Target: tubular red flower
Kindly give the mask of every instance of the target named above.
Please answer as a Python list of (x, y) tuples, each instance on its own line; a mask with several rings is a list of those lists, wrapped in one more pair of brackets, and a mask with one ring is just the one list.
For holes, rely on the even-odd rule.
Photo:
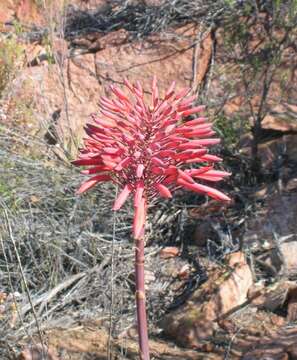
[(216, 189), (212, 188), (211, 187), (195, 183), (190, 183), (181, 178), (178, 178), (177, 181), (178, 184), (183, 186), (184, 188), (200, 193), (206, 194), (213, 198), (217, 200), (224, 201), (230, 201), (230, 198), (221, 192)]
[(131, 187), (129, 185), (125, 185), (125, 186), (117, 198), (113, 206), (113, 210), (119, 210), (125, 202), (127, 199), (132, 190), (131, 191)]
[(98, 175), (89, 179), (81, 185), (81, 187), (77, 190), (77, 194), (80, 194), (90, 189), (96, 185), (97, 183), (105, 181), (110, 181), (111, 179), (112, 178), (108, 175)]
[(143, 174), (145, 168), (143, 164), (139, 164), (137, 167), (136, 172), (136, 176), (139, 178), (141, 178)]
[[(196, 107), (183, 111), (182, 115), (184, 116), (188, 116), (199, 112), (203, 110), (204, 110), (204, 106), (200, 106)], [(187, 105), (184, 106), (187, 107)]]
[(156, 188), (159, 192), (162, 197), (168, 198), (172, 198), (172, 195), (169, 189), (164, 185), (159, 183), (160, 184), (156, 184)]
[[(200, 181), (216, 182), (231, 174), (226, 172), (213, 169), (213, 164), (223, 159), (208, 153), (208, 148), (219, 143), (221, 139), (213, 138), (212, 125), (207, 118), (200, 116), (193, 119), (187, 120), (188, 116), (199, 114), (204, 110), (204, 106), (193, 106), (195, 96), (187, 96), (191, 89), (182, 89), (177, 94), (174, 90), (176, 84), (173, 83), (162, 98), (159, 93), (156, 77), (152, 85), (150, 106), (145, 104), (144, 97), (144, 92), (139, 82), (132, 84), (127, 80), (123, 81), (130, 92), (130, 96), (114, 85), (110, 88), (115, 97), (111, 100), (105, 97), (100, 98), (100, 118), (92, 114), (93, 124), (87, 124), (85, 128), (87, 136), (84, 140), (84, 148), (80, 150), (79, 158), (72, 163), (77, 166), (88, 166), (82, 173), (88, 175), (97, 174), (84, 182), (77, 192), (81, 193), (90, 189), (100, 182), (111, 181), (119, 185), (122, 190), (114, 204), (113, 209), (118, 211), (131, 194), (133, 196), (135, 212), (133, 224), (133, 232), (136, 239), (143, 234), (146, 215), (147, 204), (155, 197), (159, 195), (166, 198), (172, 198), (172, 191), (180, 187), (210, 196), (220, 201), (230, 201), (229, 197), (214, 188), (195, 182)], [(191, 164), (196, 164), (196, 168), (190, 168)]]

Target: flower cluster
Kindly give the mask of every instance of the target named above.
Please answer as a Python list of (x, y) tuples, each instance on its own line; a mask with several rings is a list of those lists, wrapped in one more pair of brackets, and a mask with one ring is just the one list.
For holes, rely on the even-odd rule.
[[(87, 136), (84, 140), (84, 148), (80, 150), (79, 158), (72, 163), (78, 166), (89, 166), (82, 173), (88, 175), (94, 175), (84, 182), (77, 192), (83, 193), (101, 182), (112, 181), (120, 186), (121, 191), (114, 204), (113, 210), (119, 210), (129, 196), (133, 194), (135, 211), (133, 227), (133, 232), (136, 239), (143, 235), (148, 201), (159, 195), (166, 198), (172, 198), (172, 192), (180, 187), (199, 193), (208, 195), (213, 198), (222, 201), (230, 201), (229, 197), (216, 189), (197, 182), (201, 181), (216, 182), (231, 174), (214, 169), (214, 164), (222, 159), (209, 153), (207, 148), (220, 142), (219, 138), (213, 138), (214, 133), (211, 125), (205, 117), (198, 117), (191, 120), (185, 120), (190, 116), (202, 112), (204, 106), (192, 106), (196, 96), (188, 96), (190, 89), (183, 89), (178, 92), (174, 92), (175, 84), (173, 83), (163, 97), (159, 96), (156, 78), (153, 78), (151, 104), (147, 105), (144, 100), (144, 92), (139, 82), (133, 85), (125, 79), (125, 84), (131, 94), (130, 98), (116, 86), (110, 86), (115, 98), (111, 100), (103, 96), (100, 101), (100, 108), (101, 116), (93, 116), (93, 122), (86, 125), (85, 129)], [(201, 165), (191, 169), (192, 164)]]

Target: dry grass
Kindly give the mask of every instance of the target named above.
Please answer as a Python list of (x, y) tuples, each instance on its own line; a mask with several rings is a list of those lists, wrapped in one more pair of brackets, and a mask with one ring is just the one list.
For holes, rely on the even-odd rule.
[[(76, 197), (73, 192), (81, 180), (77, 172), (65, 164), (59, 163), (48, 155), (42, 153), (42, 144), (33, 139), (27, 138), (27, 146), (39, 146), (41, 150), (40, 158), (34, 159), (20, 154), (20, 148), (14, 152), (17, 139), (2, 125), (0, 139), (0, 170), (1, 215), (0, 219), (1, 235), (0, 262), (1, 292), (15, 295), (6, 306), (5, 312), (1, 319), (1, 341), (5, 342), (12, 338), (16, 340), (26, 334), (36, 331), (37, 325), (41, 328), (57, 321), (65, 325), (65, 317), (72, 321), (77, 317), (94, 317), (107, 316), (110, 309), (110, 296), (111, 286), (115, 286), (117, 293), (113, 306), (115, 314), (121, 310), (123, 301), (127, 304), (126, 308), (127, 320), (133, 313), (133, 295), (130, 290), (128, 276), (132, 269), (133, 249), (129, 240), (129, 216), (118, 215), (114, 220), (110, 209), (115, 192), (112, 186), (103, 186), (91, 194), (81, 197)], [(114, 240), (114, 254), (115, 278), (111, 282), (111, 245)], [(117, 229), (114, 237), (112, 231), (114, 221)], [(16, 306), (14, 315), (12, 310), (14, 301)]]
[(190, 1), (188, 0), (165, 0), (152, 4), (148, 4), (144, 1), (129, 2), (125, 0), (119, 0), (95, 9), (83, 11), (74, 6), (69, 6), (66, 14), (65, 33), (66, 38), (69, 40), (79, 35), (79, 36), (94, 32), (105, 33), (119, 29), (126, 29), (134, 38), (141, 38), (153, 33), (157, 33), (164, 32), (175, 26), (190, 23), (201, 23), (201, 20), (205, 25), (210, 25), (217, 21), (221, 20), (236, 11), (240, 13), (245, 9), (237, 1), (215, 0), (217, 1), (205, 0)]

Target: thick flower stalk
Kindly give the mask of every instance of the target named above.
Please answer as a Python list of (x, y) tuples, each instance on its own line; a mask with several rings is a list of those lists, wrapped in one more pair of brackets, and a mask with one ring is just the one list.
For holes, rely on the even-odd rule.
[(93, 122), (86, 125), (85, 129), (87, 136), (84, 140), (84, 148), (80, 150), (79, 158), (72, 163), (76, 165), (89, 167), (81, 173), (92, 176), (80, 186), (77, 192), (82, 193), (102, 182), (111, 181), (119, 185), (121, 190), (113, 206), (113, 210), (119, 210), (129, 197), (133, 195), (134, 209), (133, 233), (136, 243), (136, 295), (138, 314), (138, 328), (140, 340), (141, 359), (149, 360), (145, 312), (144, 277), (144, 230), (148, 204), (153, 199), (158, 196), (171, 199), (173, 191), (182, 188), (223, 201), (230, 201), (229, 197), (218, 190), (204, 183), (211, 182), (218, 182), (230, 173), (214, 169), (214, 164), (223, 159), (208, 153), (208, 148), (219, 143), (220, 139), (213, 137), (214, 133), (211, 125), (206, 118), (201, 116), (188, 120), (189, 116), (193, 116), (203, 111), (204, 106), (192, 106), (196, 96), (188, 96), (190, 89), (183, 89), (178, 92), (174, 92), (175, 84), (173, 83), (163, 97), (159, 96), (156, 78), (154, 78), (151, 91), (151, 100), (149, 105), (145, 103), (143, 90), (138, 81), (134, 86), (125, 79), (125, 84), (131, 93), (129, 97), (116, 86), (111, 86), (111, 90), (115, 96), (112, 100), (102, 96), (100, 102), (100, 116), (93, 116)]

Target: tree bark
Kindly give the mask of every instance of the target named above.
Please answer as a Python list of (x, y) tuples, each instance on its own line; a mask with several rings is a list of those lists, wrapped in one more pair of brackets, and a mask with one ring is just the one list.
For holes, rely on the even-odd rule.
[(149, 347), (147, 325), (146, 309), (145, 298), (145, 292), (144, 269), (144, 241), (143, 237), (140, 239), (135, 239), (135, 270), (136, 286), (136, 290), (135, 297), (136, 295), (137, 318), (137, 324), (139, 340), (140, 354), (140, 360), (150, 360), (149, 351)]

